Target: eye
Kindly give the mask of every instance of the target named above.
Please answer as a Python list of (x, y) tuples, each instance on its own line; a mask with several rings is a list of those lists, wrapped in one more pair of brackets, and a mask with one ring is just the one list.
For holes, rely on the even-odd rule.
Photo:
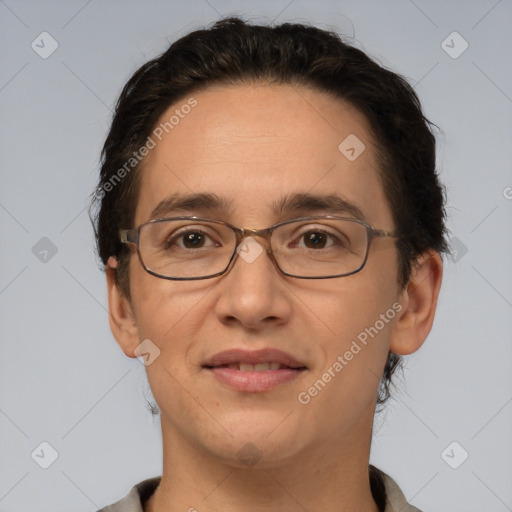
[(337, 232), (332, 232), (331, 230), (308, 226), (304, 226), (300, 231), (293, 236), (293, 240), (288, 247), (306, 248), (304, 249), (317, 250), (339, 248), (343, 248), (346, 244), (342, 233)]
[(195, 249), (219, 247), (221, 244), (215, 241), (210, 235), (199, 229), (195, 228), (187, 228), (178, 230), (172, 233), (166, 238), (165, 245), (165, 250), (170, 250), (178, 248), (181, 249), (189, 249), (193, 250)]
[(195, 232), (191, 232), (179, 237), (184, 247), (189, 248), (194, 248), (203, 247), (206, 242), (207, 238), (203, 233)]
[(302, 239), (306, 248), (313, 249), (320, 249), (324, 248), (328, 244), (329, 240), (328, 236), (324, 233), (316, 231), (312, 231), (302, 235)]

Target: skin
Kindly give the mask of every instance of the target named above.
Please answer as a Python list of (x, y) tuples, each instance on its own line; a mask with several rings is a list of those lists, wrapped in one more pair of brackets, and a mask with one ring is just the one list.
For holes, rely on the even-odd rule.
[[(164, 452), (162, 482), (146, 506), (145, 511), (244, 511), (276, 510), (377, 511), (367, 477), (373, 419), (379, 382), (389, 350), (399, 354), (411, 354), (421, 346), (432, 326), (442, 275), (442, 260), (434, 250), (420, 256), (406, 288), (397, 285), (397, 254), (393, 238), (373, 240), (366, 266), (357, 274), (337, 279), (303, 280), (282, 276), (265, 253), (249, 264), (239, 257), (226, 275), (212, 279), (184, 282), (159, 279), (144, 271), (133, 246), (130, 267), (131, 301), (125, 297), (115, 283), (116, 259), (110, 258), (106, 269), (111, 330), (125, 354), (131, 358), (140, 342), (148, 338), (161, 350), (160, 356), (146, 368), (150, 386), (160, 410)], [(295, 193), (337, 194), (359, 206), (371, 226), (391, 231), (396, 227), (378, 175), (376, 150), (367, 119), (350, 105), (316, 90), (259, 84), (211, 88), (193, 95), (199, 104), (152, 150), (144, 162), (134, 227), (150, 219), (151, 210), (170, 194), (206, 192), (225, 198), (230, 208), (178, 211), (174, 215), (197, 215), (221, 219), (241, 228), (264, 228), (285, 219), (298, 217), (305, 212), (274, 213), (271, 204)], [(264, 393), (245, 393), (226, 388), (201, 367), (205, 359), (220, 351), (236, 347), (250, 349), (273, 347), (289, 353), (309, 367), (294, 381)], [(296, 400), (299, 393), (308, 389), (350, 346), (359, 333), (376, 322), (396, 302), (403, 308), (306, 406)], [(353, 163), (340, 153), (337, 146), (350, 134), (356, 134), (367, 148)], [(261, 457), (253, 467), (242, 464), (236, 453), (249, 442)], [(304, 214), (333, 214), (327, 209)], [(172, 105), (162, 119), (166, 119), (178, 105)]]

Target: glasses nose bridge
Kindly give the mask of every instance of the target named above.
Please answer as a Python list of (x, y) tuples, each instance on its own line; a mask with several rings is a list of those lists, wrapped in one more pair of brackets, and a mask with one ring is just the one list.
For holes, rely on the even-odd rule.
[(272, 228), (258, 229), (239, 228), (236, 230), (238, 241), (238, 243), (244, 239), (250, 236), (264, 238), (268, 242), (270, 242), (270, 236), (273, 230)]

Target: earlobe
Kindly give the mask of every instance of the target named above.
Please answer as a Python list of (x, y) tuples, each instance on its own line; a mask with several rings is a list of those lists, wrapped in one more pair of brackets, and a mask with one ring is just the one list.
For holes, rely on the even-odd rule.
[(118, 260), (113, 257), (109, 257), (105, 270), (107, 281), (109, 320), (111, 330), (114, 337), (125, 354), (129, 357), (135, 358), (134, 351), (139, 344), (138, 330), (133, 311), (132, 306), (130, 301), (120, 289), (116, 281), (116, 273), (118, 265)]
[(442, 278), (443, 267), (440, 255), (437, 251), (430, 250), (422, 254), (414, 263), (408, 285), (404, 288), (401, 302), (403, 308), (395, 323), (390, 344), (390, 350), (396, 354), (405, 355), (412, 353), (420, 348), (431, 330), (435, 314)]

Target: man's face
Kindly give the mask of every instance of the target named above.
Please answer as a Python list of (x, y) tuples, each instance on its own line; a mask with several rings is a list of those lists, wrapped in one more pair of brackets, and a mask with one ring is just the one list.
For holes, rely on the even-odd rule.
[[(161, 353), (147, 369), (151, 389), (161, 411), (164, 435), (237, 465), (243, 448), (263, 456), (258, 464), (277, 465), (298, 455), (350, 449), (370, 436), (377, 390), (387, 356), (394, 323), (390, 310), (402, 297), (397, 281), (397, 255), (393, 238), (377, 238), (372, 242), (367, 263), (361, 272), (346, 277), (320, 280), (302, 280), (281, 275), (264, 251), (253, 262), (238, 256), (226, 275), (200, 281), (175, 281), (160, 279), (146, 272), (135, 254), (130, 261), (130, 282), (132, 306), (139, 341), (150, 339)], [(378, 173), (375, 148), (366, 119), (354, 108), (323, 93), (300, 88), (261, 85), (214, 88), (194, 94), (197, 104), (150, 152), (141, 171), (140, 191), (135, 218), (135, 227), (151, 219), (153, 209), (168, 197), (212, 194), (219, 198), (219, 204), (162, 211), (157, 217), (194, 216), (219, 219), (239, 227), (260, 229), (288, 219), (314, 215), (353, 215), (328, 208), (279, 208), (299, 193), (318, 197), (335, 195), (361, 208), (365, 221), (373, 227), (392, 231), (395, 227)], [(265, 390), (233, 385), (254, 378), (233, 367), (226, 381), (206, 363), (221, 352), (239, 350), (249, 355), (264, 349), (278, 349), (303, 365), (303, 370), (286, 370), (291, 376)], [(165, 122), (186, 100), (171, 107), (161, 118)], [(262, 383), (266, 377), (256, 375), (253, 382)], [(344, 147), (338, 146), (351, 135)]]

